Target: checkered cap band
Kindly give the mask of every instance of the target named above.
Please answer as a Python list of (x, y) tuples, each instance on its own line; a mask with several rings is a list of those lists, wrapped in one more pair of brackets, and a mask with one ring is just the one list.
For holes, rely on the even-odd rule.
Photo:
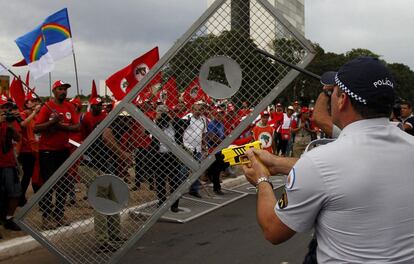
[(341, 89), (343, 91), (349, 96), (355, 100), (359, 102), (364, 104), (365, 106), (367, 103), (367, 101), (365, 99), (351, 91), (338, 77), (338, 74), (336, 74), (335, 77), (335, 81), (336, 83)]

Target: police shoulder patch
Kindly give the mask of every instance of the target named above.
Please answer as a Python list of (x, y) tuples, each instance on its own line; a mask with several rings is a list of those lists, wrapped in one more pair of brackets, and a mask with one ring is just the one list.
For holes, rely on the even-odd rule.
[(286, 208), (288, 204), (288, 200), (286, 191), (285, 190), (282, 194), (282, 195), (278, 201), (277, 200), (277, 205), (278, 209), (282, 209)]
[(293, 167), (292, 169), (289, 173), (286, 179), (286, 181), (285, 185), (286, 189), (292, 189), (294, 185), (295, 181), (295, 170)]

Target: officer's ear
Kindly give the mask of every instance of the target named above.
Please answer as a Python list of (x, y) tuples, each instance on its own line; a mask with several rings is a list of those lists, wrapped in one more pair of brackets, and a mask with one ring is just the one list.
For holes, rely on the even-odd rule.
[(338, 96), (337, 103), (338, 109), (339, 111), (343, 111), (347, 109), (346, 108), (351, 106), (351, 104), (350, 97), (344, 92), (338, 88), (337, 89), (337, 98)]

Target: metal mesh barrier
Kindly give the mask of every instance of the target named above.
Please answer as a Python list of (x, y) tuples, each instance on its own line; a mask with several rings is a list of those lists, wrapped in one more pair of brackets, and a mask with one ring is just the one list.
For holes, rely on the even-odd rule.
[[(104, 263), (117, 262), (164, 213), (177, 213), (177, 199), (184, 195), (183, 204), (191, 203), (192, 196), (188, 196), (188, 191), (197, 192), (199, 177), (214, 166), (214, 153), (231, 144), (298, 74), (290, 69), (258, 54), (255, 48), (260, 48), (278, 56), (295, 65), (306, 66), (313, 57), (311, 45), (265, 0), (217, 0), (124, 99), (44, 185), (17, 217), (22, 228), (68, 263)], [(183, 101), (174, 107), (167, 107), (169, 91), (168, 87), (173, 82), (182, 93)], [(166, 91), (158, 106), (151, 105), (143, 91), (153, 92), (160, 87)], [(196, 199), (210, 201), (215, 199), (214, 194)], [(72, 205), (68, 197), (76, 193), (76, 204)]]

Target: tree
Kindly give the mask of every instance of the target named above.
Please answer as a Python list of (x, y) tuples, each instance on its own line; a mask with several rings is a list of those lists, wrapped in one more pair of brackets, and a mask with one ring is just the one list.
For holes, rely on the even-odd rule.
[(397, 96), (403, 99), (408, 100), (412, 102), (414, 102), (414, 91), (413, 87), (414, 83), (414, 72), (406, 65), (399, 63), (391, 63), (393, 64), (388, 64), (388, 67), (394, 76), (396, 84), (395, 88)]
[[(238, 31), (224, 31), (220, 36), (211, 34), (195, 38), (184, 46), (173, 58), (169, 63), (168, 76), (174, 75), (177, 80), (177, 85), (182, 92), (198, 75), (202, 64), (212, 57), (222, 55), (228, 56), (240, 64), (243, 74), (243, 78), (242, 85), (238, 93), (240, 96), (236, 96), (233, 103), (241, 104), (242, 99), (248, 101), (253, 105), (257, 104), (263, 97), (263, 92), (270, 92), (275, 86), (279, 80), (285, 76), (278, 76), (279, 71), (278, 66), (270, 59), (264, 57), (254, 51), (257, 47), (253, 40), (246, 37)], [(225, 79), (223, 71), (216, 71), (208, 79), (221, 80)]]

